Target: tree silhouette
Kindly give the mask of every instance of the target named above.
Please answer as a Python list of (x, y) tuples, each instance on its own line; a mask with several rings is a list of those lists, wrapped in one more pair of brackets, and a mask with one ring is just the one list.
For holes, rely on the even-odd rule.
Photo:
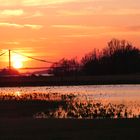
[(99, 50), (98, 52), (95, 48), (94, 51), (84, 56), (81, 61), (82, 69), (82, 73), (86, 74), (87, 75), (98, 74), (99, 72), (97, 68), (101, 67), (100, 66), (99, 62), (100, 58), (100, 55)]
[(108, 43), (108, 46), (99, 53), (97, 54), (96, 50), (92, 53), (87, 55), (82, 59), (83, 67), (83, 73), (87, 75), (104, 74), (121, 74), (136, 73), (140, 72), (140, 50), (128, 42), (124, 40), (120, 40), (114, 39)]
[(57, 75), (72, 75), (77, 74), (82, 75), (80, 74), (87, 75), (97, 75), (116, 74), (122, 74), (139, 73), (140, 71), (140, 50), (132, 45), (132, 44), (124, 40), (121, 40), (113, 39), (109, 42), (108, 43), (106, 48), (105, 48), (101, 51), (95, 49), (90, 53), (85, 55), (81, 60), (80, 64), (74, 59), (68, 60), (63, 58), (57, 63), (53, 64), (50, 70), (52, 74)]
[(77, 74), (79, 71), (79, 64), (76, 59), (73, 59), (69, 60), (64, 58), (59, 61), (59, 62), (52, 65), (49, 71), (49, 73), (53, 74), (57, 76), (62, 76), (66, 75), (69, 76)]

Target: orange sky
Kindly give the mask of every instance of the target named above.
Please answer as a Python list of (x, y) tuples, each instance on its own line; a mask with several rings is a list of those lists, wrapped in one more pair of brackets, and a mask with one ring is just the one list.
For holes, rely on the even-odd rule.
[[(140, 0), (0, 0), (0, 52), (4, 52), (5, 49), (12, 49), (16, 51), (24, 54), (33, 56), (52, 61), (56, 61), (64, 57), (69, 58), (77, 56), (79, 58), (85, 54), (89, 52), (94, 48), (98, 48), (100, 49), (106, 46), (106, 44), (111, 38), (125, 39), (131, 42), (135, 45), (139, 47), (140, 43), (139, 36), (140, 38)], [(45, 66), (46, 64), (39, 62), (29, 60), (24, 64), (27, 68), (29, 65), (36, 66)], [(0, 60), (0, 67), (7, 65), (4, 61), (6, 60), (6, 56), (2, 56)]]

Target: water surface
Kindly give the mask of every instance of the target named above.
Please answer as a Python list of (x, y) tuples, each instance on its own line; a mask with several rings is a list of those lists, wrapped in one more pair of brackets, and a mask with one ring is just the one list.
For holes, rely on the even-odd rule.
[[(86, 85), (84, 86), (53, 86), (35, 87), (4, 87), (0, 88), (0, 94), (3, 95), (14, 95), (19, 97), (24, 94), (47, 94), (55, 94), (53, 93), (60, 94), (75, 94), (81, 100), (93, 100), (98, 101), (104, 104), (108, 103), (123, 104), (129, 108), (135, 114), (140, 114), (140, 85)], [(41, 98), (44, 96), (40, 96)]]
[(118, 100), (134, 100), (139, 101), (140, 99), (140, 85), (87, 85), (83, 86), (52, 86), (34, 87), (4, 87), (0, 88), (0, 93), (3, 94), (14, 94), (18, 93), (23, 94), (40, 93), (52, 93), (69, 94), (75, 94), (82, 97), (83, 96), (85, 96), (90, 99), (91, 98), (97, 99), (101, 99)]

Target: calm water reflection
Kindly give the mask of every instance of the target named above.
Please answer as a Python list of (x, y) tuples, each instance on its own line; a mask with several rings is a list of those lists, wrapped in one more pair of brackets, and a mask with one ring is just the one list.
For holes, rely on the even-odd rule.
[(140, 100), (140, 85), (86, 85), (88, 86), (84, 85), (86, 86), (53, 86), (35, 87), (14, 87), (0, 88), (0, 93), (3, 94), (12, 94), (19, 95), (23, 94), (40, 93), (53, 93), (68, 94), (73, 93), (71, 94), (76, 94), (81, 97), (85, 97), (85, 96), (89, 99), (99, 99), (114, 100), (118, 101), (119, 100), (129, 100), (134, 101), (134, 100), (139, 102)]

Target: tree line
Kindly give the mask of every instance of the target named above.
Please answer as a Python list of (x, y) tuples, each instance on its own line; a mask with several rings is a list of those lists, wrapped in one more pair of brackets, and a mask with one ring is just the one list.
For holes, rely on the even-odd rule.
[(49, 70), (49, 73), (54, 75), (57, 76), (63, 76), (82, 75), (104, 75), (111, 74), (115, 75), (120, 74), (124, 74), (139, 73), (140, 71), (140, 49), (138, 48), (137, 48), (127, 41), (125, 40), (112, 39), (109, 43), (108, 41), (107, 47), (106, 47), (100, 51), (97, 49), (95, 49), (91, 52), (87, 54), (78, 62), (75, 58), (71, 59), (68, 59), (64, 58), (59, 61), (51, 66)]

